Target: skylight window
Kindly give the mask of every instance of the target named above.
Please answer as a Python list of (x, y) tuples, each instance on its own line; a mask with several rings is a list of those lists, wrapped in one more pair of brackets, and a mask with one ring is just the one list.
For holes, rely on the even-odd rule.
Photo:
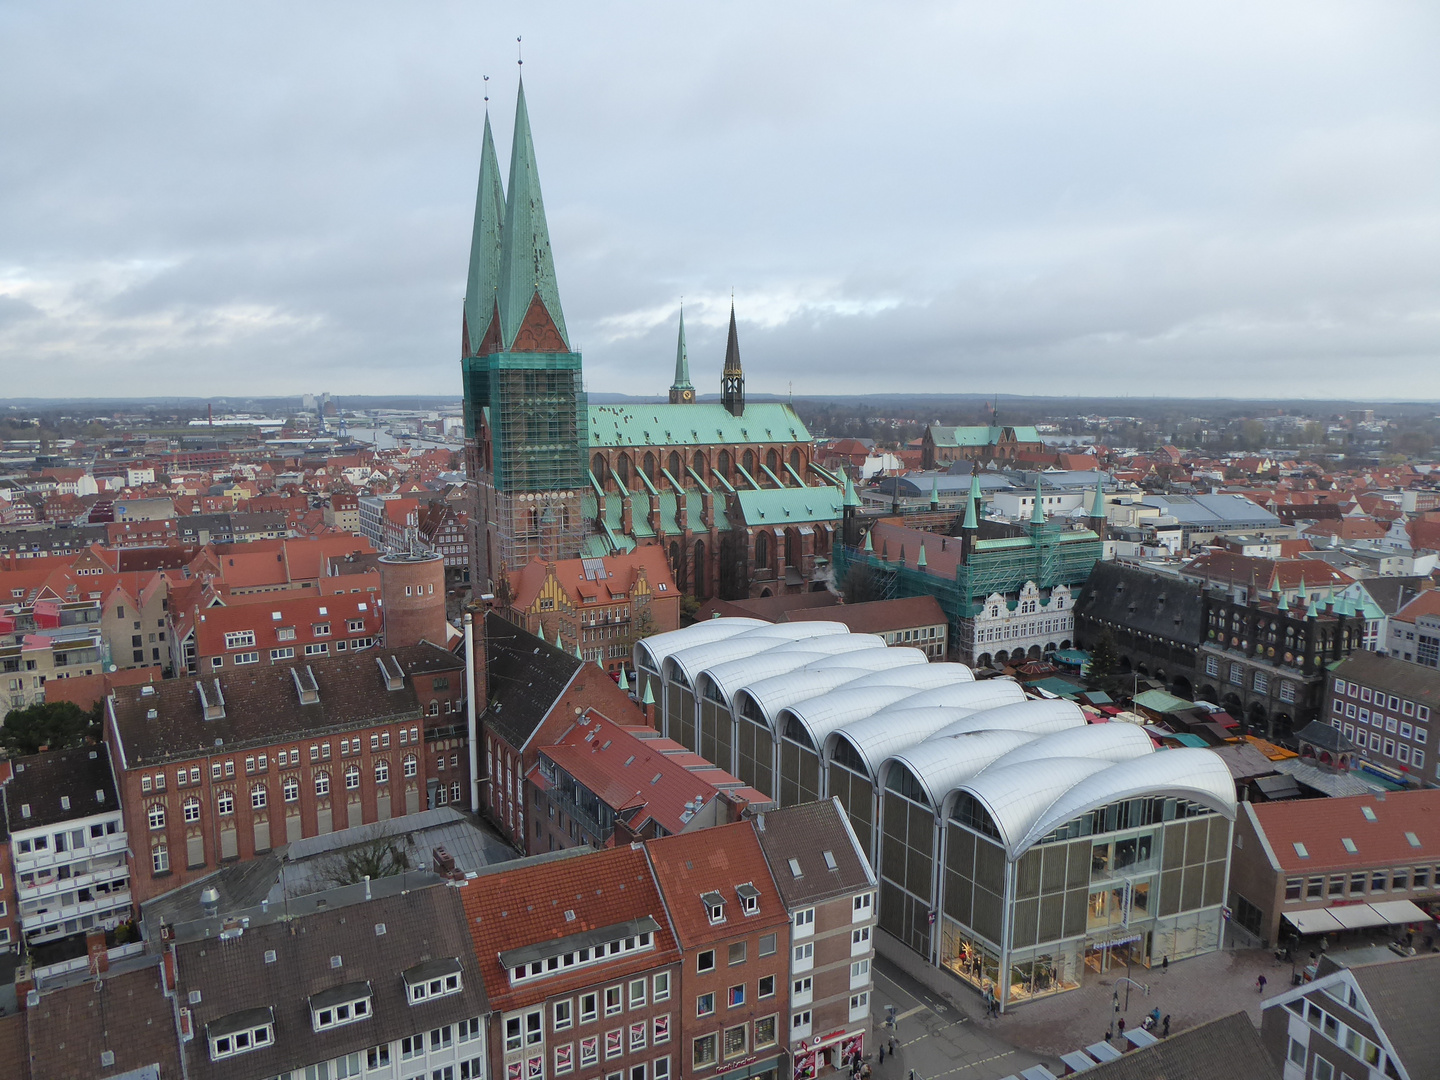
[(1342, 839), (1342, 845), (1346, 852), (1353, 855), (1358, 853), (1358, 848), (1353, 840), (1353, 839), (1347, 837)]
[(1416, 833), (1412, 831), (1406, 831), (1404, 835), (1410, 846), (1414, 848), (1419, 848), (1422, 846), (1421, 842)]
[(797, 858), (789, 858), (788, 865), (793, 877), (798, 878), (803, 877), (803, 873)]
[(1309, 858), (1309, 854), (1305, 845), (1300, 842), (1293, 842), (1293, 846), (1298, 857), (1304, 859)]
[(1372, 807), (1368, 806), (1364, 806), (1360, 809), (1366, 821), (1371, 822), (1377, 821), (1377, 817)]
[(834, 871), (838, 869), (838, 864), (832, 851), (826, 849), (823, 853), (824, 860), (828, 869)]

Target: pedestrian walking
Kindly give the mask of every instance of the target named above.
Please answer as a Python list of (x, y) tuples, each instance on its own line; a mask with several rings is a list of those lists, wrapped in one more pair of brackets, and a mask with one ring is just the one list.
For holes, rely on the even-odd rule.
[(862, 1066), (861, 1074), (862, 1080), (870, 1080), (872, 1070), (870, 1064), (866, 1063)]
[(893, 1058), (895, 1051), (895, 1039), (892, 1034), (889, 1038), (889, 1050)]
[(1257, 992), (1263, 995), (1267, 981), (1265, 975), (1261, 974), (1257, 979)]
[(1168, 973), (1168, 954), (1162, 958), (1162, 975)]
[(1163, 1019), (1162, 1026), (1162, 1037), (1168, 1038), (1171, 1018), (1169, 1014), (1166, 1014)]
[(886, 1050), (884, 1045), (882, 1045), (879, 1050), (878, 1059), (878, 1064), (883, 1064), (885, 1057)]
[(1125, 1035), (1126, 1023), (1125, 1019), (1122, 1016), (1118, 1021), (1118, 1036), (1123, 1040)]

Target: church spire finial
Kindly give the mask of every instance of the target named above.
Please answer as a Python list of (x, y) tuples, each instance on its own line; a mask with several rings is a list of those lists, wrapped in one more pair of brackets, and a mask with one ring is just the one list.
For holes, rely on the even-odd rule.
[(690, 377), (687, 347), (683, 313), (683, 296), (680, 311), (674, 381), (669, 390), (669, 401), (673, 404), (689, 404), (695, 401), (694, 389)]
[(491, 336), (501, 278), (502, 252), (505, 215), (505, 197), (488, 114), (488, 86), (482, 141), (482, 150), (464, 308), (465, 340), (463, 344), (466, 356), (476, 356), (486, 345), (486, 339)]

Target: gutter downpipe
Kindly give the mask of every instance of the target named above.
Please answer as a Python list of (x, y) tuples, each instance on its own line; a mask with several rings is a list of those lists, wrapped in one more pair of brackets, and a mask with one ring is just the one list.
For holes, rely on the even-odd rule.
[(471, 612), (466, 611), (463, 619), (464, 637), (466, 653), (466, 680), (468, 735), (468, 761), (470, 773), (470, 808), (472, 813), (478, 814), (480, 810), (478, 764), (478, 738), (473, 616)]

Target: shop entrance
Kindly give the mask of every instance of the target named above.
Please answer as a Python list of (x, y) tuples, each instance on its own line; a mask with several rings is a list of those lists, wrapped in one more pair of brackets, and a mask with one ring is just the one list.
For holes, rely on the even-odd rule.
[(1087, 944), (1085, 954), (1085, 966), (1094, 972), (1100, 973), (1147, 966), (1149, 951), (1149, 933), (1143, 933)]

